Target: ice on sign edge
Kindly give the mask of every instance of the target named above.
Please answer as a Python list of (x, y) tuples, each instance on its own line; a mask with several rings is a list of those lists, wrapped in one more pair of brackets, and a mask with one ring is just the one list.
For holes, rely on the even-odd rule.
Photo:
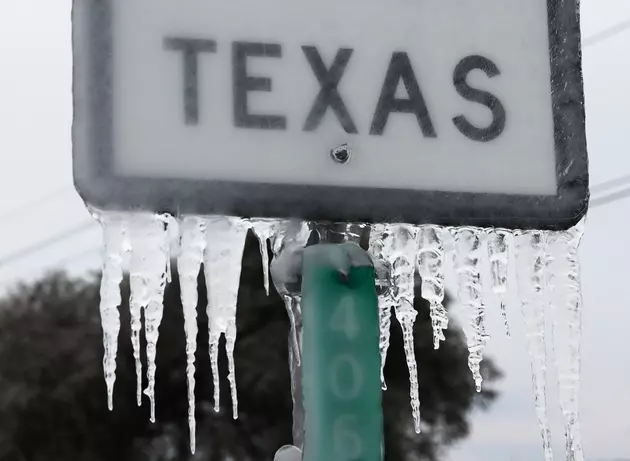
[[(389, 285), (379, 287), (379, 299), (382, 363), (386, 361), (390, 315), (392, 306), (403, 329), (406, 355), (410, 373), (410, 397), (416, 432), (421, 430), (420, 404), (417, 393), (418, 379), (414, 353), (413, 322), (417, 313), (413, 307), (414, 279), (416, 270), (426, 276), (421, 292), (430, 303), (435, 345), (439, 346), (449, 318), (442, 307), (445, 253), (454, 259), (460, 290), (460, 297), (470, 316), (470, 326), (466, 327), (470, 357), (469, 363), (477, 388), (481, 390), (480, 363), (483, 357), (483, 345), (489, 340), (482, 323), (485, 315), (493, 310), (502, 315), (509, 286), (505, 275), (508, 264), (517, 264), (518, 284), (531, 360), (536, 412), (541, 426), (545, 459), (551, 460), (553, 456), (546, 412), (545, 306), (550, 305), (554, 324), (554, 346), (560, 389), (560, 401), (566, 423), (567, 461), (583, 460), (578, 410), (579, 375), (580, 367), (579, 349), (582, 304), (577, 253), (583, 230), (583, 223), (565, 232), (535, 231), (513, 231), (473, 228), (445, 228), (437, 226), (384, 225), (372, 227), (370, 251), (376, 261), (381, 261), (377, 283)], [(219, 335), (226, 334), (234, 418), (237, 418), (237, 398), (233, 359), (233, 344), (236, 339), (235, 318), (241, 259), (247, 229), (254, 227), (262, 240), (261, 251), (266, 252), (266, 240), (271, 237), (276, 255), (288, 239), (306, 245), (308, 225), (293, 226), (287, 221), (270, 222), (223, 217), (191, 217), (183, 217), (178, 225), (180, 232), (178, 258), (187, 349), (187, 371), (191, 449), (195, 449), (194, 386), (194, 366), (197, 329), (196, 325), (197, 277), (202, 261), (206, 261), (206, 280), (216, 290), (208, 305), (213, 376), (215, 384), (215, 409), (218, 410), (219, 380), (216, 353)], [(151, 401), (151, 420), (155, 419), (153, 392), (158, 335), (169, 261), (169, 226), (178, 226), (173, 218), (161, 215), (118, 213), (98, 213), (97, 217), (103, 226), (104, 246), (103, 274), (101, 285), (101, 315), (103, 324), (105, 357), (103, 361), (109, 404), (112, 408), (118, 334), (120, 327), (118, 308), (121, 303), (120, 290), (124, 261), (130, 256), (131, 300), (134, 355), (139, 352), (135, 337), (140, 328), (139, 310), (145, 311), (149, 365), (147, 394)], [(493, 299), (484, 299), (481, 287), (487, 279), (491, 280)], [(490, 274), (484, 274), (478, 261), (489, 256)], [(295, 338), (293, 347), (299, 352), (299, 341)]]

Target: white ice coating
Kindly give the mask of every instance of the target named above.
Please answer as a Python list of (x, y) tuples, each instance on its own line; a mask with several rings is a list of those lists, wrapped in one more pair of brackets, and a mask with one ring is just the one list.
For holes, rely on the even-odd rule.
[(583, 461), (584, 457), (582, 447), (579, 414), (580, 348), (582, 317), (582, 300), (580, 282), (580, 269), (578, 257), (578, 248), (583, 232), (583, 223), (568, 231), (554, 234), (549, 243), (549, 252), (552, 257), (549, 267), (549, 280), (552, 309), (554, 354), (558, 377), (560, 406), (565, 420), (566, 461)]
[[(148, 304), (148, 297), (147, 276), (145, 268), (146, 264), (146, 255), (151, 249), (145, 248), (144, 227), (139, 224), (139, 217), (133, 218), (129, 218), (132, 221), (129, 232), (129, 242), (132, 249), (130, 261), (130, 297), (129, 304), (130, 308), (131, 340), (135, 362), (136, 380), (136, 391), (137, 405), (141, 407), (142, 399), (142, 368), (140, 352), (140, 333), (142, 326), (142, 312)], [(145, 218), (146, 222), (150, 219)]]
[(180, 251), (178, 259), (178, 268), (181, 292), (181, 298), (183, 310), (186, 344), (187, 366), (186, 370), (187, 378), (188, 403), (189, 405), (188, 416), (191, 452), (195, 454), (196, 438), (195, 401), (195, 354), (197, 346), (197, 336), (198, 332), (197, 319), (198, 289), (198, 279), (207, 243), (206, 236), (206, 224), (203, 219), (195, 217), (185, 217), (181, 224), (181, 238)]
[(220, 387), (218, 369), (218, 348), (221, 335), (225, 335), (226, 352), (228, 363), (228, 378), (230, 385), (234, 420), (238, 418), (238, 399), (236, 385), (234, 358), (234, 350), (236, 338), (236, 315), (238, 294), (240, 282), (242, 257), (247, 233), (250, 226), (248, 222), (239, 218), (218, 216), (206, 219), (206, 234), (207, 244), (204, 256), (204, 265), (208, 298), (207, 312), (209, 325), (209, 349), (214, 387), (214, 409), (218, 412), (220, 408)]
[(257, 220), (251, 221), (251, 227), (259, 242), (262, 261), (264, 285), (267, 295), (269, 295), (270, 288), (269, 273), (269, 256), (267, 246), (268, 240), (275, 236), (283, 222), (276, 220), (265, 220), (261, 219)]
[(375, 264), (379, 314), (379, 348), (381, 360), (381, 381), (383, 390), (387, 389), (386, 381), (384, 375), (384, 369), (390, 341), (391, 314), (392, 312), (393, 300), (391, 294), (391, 273), (388, 258), (391, 253), (391, 236), (388, 225), (375, 225), (371, 227), (369, 247), (369, 252), (373, 259)]
[(392, 297), (394, 304), (395, 315), (402, 328), (404, 349), (410, 377), (410, 394), (415, 433), (420, 433), (421, 428), (418, 377), (413, 330), (417, 312), (414, 307), (414, 289), (416, 261), (418, 250), (417, 227), (413, 226), (400, 224), (390, 226), (392, 236), (391, 253), (387, 259), (391, 262), (392, 278)]
[[(512, 238), (515, 244), (516, 270), (531, 364), (536, 413), (540, 424), (546, 461), (552, 461), (551, 441), (546, 412), (546, 383), (545, 310), (550, 307), (560, 403), (565, 422), (566, 461), (583, 461), (578, 407), (582, 297), (580, 291), (578, 247), (583, 231), (583, 223), (566, 232), (516, 231), (471, 228), (447, 229), (437, 226), (417, 226), (393, 224), (372, 225), (369, 250), (374, 260), (379, 307), (381, 371), (382, 375), (388, 349), (392, 306), (403, 331), (404, 348), (410, 375), (410, 392), (415, 431), (420, 431), (417, 366), (415, 361), (413, 327), (417, 313), (414, 307), (414, 271), (416, 267), (422, 278), (422, 296), (430, 302), (434, 344), (438, 348), (448, 324), (448, 317), (443, 305), (445, 252), (453, 250), (460, 297), (472, 318), (470, 325), (465, 325), (469, 349), (469, 363), (478, 391), (481, 387), (480, 364), (484, 347), (489, 338), (484, 327), (485, 306), (482, 297), (481, 258), (487, 255), (493, 291), (500, 304), (507, 328), (505, 303), (509, 293), (508, 278)], [(227, 217), (184, 217), (178, 229), (171, 217), (144, 213), (95, 213), (103, 228), (104, 254), (100, 309), (104, 335), (104, 367), (109, 409), (113, 405), (117, 344), (120, 322), (118, 308), (121, 303), (120, 286), (126, 254), (130, 253), (130, 288), (131, 334), (138, 383), (137, 398), (141, 405), (142, 368), (140, 358), (140, 332), (144, 310), (147, 345), (147, 393), (151, 402), (151, 420), (155, 421), (155, 360), (159, 326), (162, 318), (164, 289), (170, 274), (170, 241), (181, 233), (178, 262), (186, 340), (190, 440), (191, 452), (195, 450), (195, 360), (197, 329), (196, 309), (198, 301), (197, 280), (203, 262), (208, 292), (209, 347), (215, 394), (215, 410), (219, 410), (218, 348), (220, 336), (225, 335), (234, 418), (238, 415), (233, 353), (236, 337), (236, 309), (244, 244), (248, 229), (252, 228), (260, 241), (266, 291), (269, 287), (267, 240), (271, 241), (274, 257), (286, 250), (293, 251), (305, 247), (312, 228), (307, 222), (279, 220), (247, 220)], [(292, 356), (295, 360), (294, 369), (299, 371), (301, 314), (299, 278), (286, 277), (287, 283), (279, 285), (274, 273), (274, 282), (285, 303), (291, 323)], [(300, 268), (286, 267), (284, 272), (291, 273)], [(482, 236), (486, 238), (487, 248), (483, 248)]]
[(486, 238), (492, 285), (492, 290), (499, 302), (501, 313), (503, 317), (506, 335), (509, 337), (510, 333), (507, 311), (506, 300), (509, 290), (508, 281), (508, 274), (510, 250), (510, 242), (511, 232), (500, 229), (492, 229), (487, 232)]
[(473, 228), (461, 228), (455, 230), (455, 268), (458, 280), (458, 292), (461, 303), (471, 317), (470, 325), (464, 328), (467, 338), (469, 353), (468, 365), (473, 375), (477, 391), (480, 392), (483, 380), (480, 369), (480, 365), (483, 358), (483, 351), (489, 337), (485, 329), (485, 309), (480, 271), (481, 246), (481, 230)]
[(434, 349), (439, 349), (440, 341), (445, 341), (444, 331), (448, 328), (449, 317), (443, 303), (445, 295), (444, 278), (444, 251), (442, 239), (443, 229), (435, 226), (422, 226), (419, 230), (418, 236), (419, 246), (417, 265), (419, 273), (422, 279), (422, 297), (428, 301), (430, 305), (430, 315), (432, 323), (434, 342)]
[(545, 461), (553, 461), (553, 456), (550, 433), (547, 415), (546, 392), (546, 377), (547, 371), (545, 333), (546, 321), (545, 309), (548, 302), (546, 291), (547, 267), (548, 263), (547, 240), (548, 236), (546, 232), (536, 231), (528, 231), (515, 235), (515, 241), (517, 264), (517, 276), (526, 336), (531, 364), (535, 408), (542, 435), (544, 456)]
[[(144, 309), (147, 367), (147, 386), (144, 393), (150, 400), (150, 421), (154, 423), (156, 419), (155, 400), (155, 382), (157, 345), (159, 337), (159, 328), (163, 315), (163, 302), (170, 256), (170, 245), (168, 227), (169, 217), (160, 215), (150, 215), (140, 214), (133, 217), (130, 221), (130, 241), (132, 256), (130, 276), (134, 279), (143, 281), (138, 285), (141, 290), (139, 295), (142, 300), (141, 305)], [(132, 290), (132, 296), (136, 295)]]
[(126, 241), (126, 224), (122, 217), (112, 215), (108, 216), (98, 216), (103, 230), (103, 266), (100, 293), (100, 310), (103, 333), (104, 356), (103, 361), (104, 375), (107, 387), (108, 405), (109, 411), (113, 410), (113, 393), (116, 376), (116, 358), (118, 347), (118, 337), (120, 330), (120, 315), (118, 309), (122, 301), (120, 288), (120, 284), (123, 278), (123, 262), (124, 254), (127, 248)]
[[(282, 220), (274, 224), (275, 233), (272, 237), (271, 241), (274, 257), (278, 257), (280, 253), (286, 251), (288, 252), (299, 251), (306, 246), (311, 233), (311, 229), (309, 223), (302, 221), (292, 221)], [(290, 323), (290, 342), (297, 366), (301, 367), (301, 353), (300, 336), (302, 320), (301, 299), (300, 287), (287, 286), (284, 282), (287, 281), (274, 280), (278, 292), (282, 297)], [(285, 274), (282, 278), (289, 279), (289, 273), (293, 272), (297, 273), (300, 269), (296, 267), (294, 268), (285, 268)]]

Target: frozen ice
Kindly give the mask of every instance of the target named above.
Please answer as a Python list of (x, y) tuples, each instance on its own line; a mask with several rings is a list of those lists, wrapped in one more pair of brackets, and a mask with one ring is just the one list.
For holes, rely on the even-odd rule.
[(420, 228), (418, 237), (419, 241), (418, 263), (418, 271), (422, 279), (422, 297), (428, 301), (430, 305), (430, 313), (432, 324), (434, 340), (434, 347), (437, 351), (440, 345), (440, 341), (445, 341), (444, 330), (448, 329), (448, 324), (449, 320), (447, 312), (443, 304), (445, 294), (444, 279), (444, 251), (442, 239), (443, 229), (435, 226), (424, 226)]
[(417, 313), (414, 307), (414, 289), (416, 261), (418, 250), (417, 227), (403, 224), (390, 226), (392, 240), (391, 245), (391, 252), (387, 258), (391, 263), (392, 297), (396, 317), (402, 328), (405, 354), (410, 376), (410, 396), (415, 433), (420, 433), (420, 405), (418, 391), (419, 391), (413, 329)]
[(414, 290), (416, 261), (418, 254), (418, 227), (404, 224), (372, 225), (369, 250), (375, 264), (377, 279), (380, 333), (379, 347), (381, 356), (381, 375), (382, 385), (385, 390), (386, 386), (383, 372), (389, 345), (389, 329), (391, 321), (391, 310), (392, 306), (403, 333), (404, 349), (410, 377), (410, 398), (415, 432), (420, 433), (420, 405), (418, 391), (418, 381), (413, 330), (417, 313), (414, 307)]
[(301, 344), (302, 324), (300, 277), (303, 251), (311, 234), (311, 228), (308, 222), (296, 221), (279, 221), (276, 227), (277, 231), (272, 237), (271, 241), (274, 258), (271, 268), (274, 284), (277, 291), (283, 299), (290, 324), (289, 349), (289, 364), (291, 383), (291, 394), (293, 405), (293, 441), (298, 447), (302, 447), (304, 435), (304, 411), (302, 399)]
[(167, 268), (170, 257), (167, 225), (169, 218), (162, 215), (157, 215), (140, 213), (132, 215), (129, 219), (129, 242), (131, 249), (130, 276), (131, 292), (130, 304), (131, 316), (132, 342), (136, 364), (137, 386), (137, 402), (141, 404), (142, 369), (140, 359), (140, 344), (141, 314), (144, 313), (147, 360), (147, 387), (144, 393), (150, 398), (150, 420), (155, 423), (155, 403), (154, 392), (156, 367), (155, 363), (159, 333), (159, 328), (163, 313), (163, 298), (167, 275)]
[(341, 223), (329, 224), (313, 223), (312, 226), (319, 236), (320, 243), (336, 244), (347, 243), (354, 243), (360, 246), (361, 238), (366, 228), (366, 224), (354, 223)]
[(566, 461), (583, 461), (584, 457), (582, 448), (579, 413), (580, 346), (582, 322), (582, 300), (580, 284), (580, 269), (578, 255), (578, 248), (583, 232), (583, 222), (568, 231), (554, 234), (549, 243), (549, 253), (551, 258), (549, 276), (552, 305), (551, 311), (555, 364), (558, 375), (559, 395), (560, 404), (565, 423)]
[(234, 419), (238, 419), (238, 400), (236, 384), (234, 358), (233, 356), (236, 338), (236, 315), (238, 294), (240, 282), (242, 257), (247, 234), (250, 224), (241, 218), (221, 216), (206, 218), (206, 234), (207, 244), (204, 256), (204, 265), (208, 298), (207, 312), (209, 325), (209, 347), (214, 386), (214, 409), (218, 412), (220, 408), (220, 387), (218, 371), (218, 348), (221, 335), (225, 335), (226, 352), (228, 360), (228, 378), (230, 385), (233, 415)]
[(492, 290), (498, 300), (503, 318), (504, 322), (506, 335), (509, 337), (510, 333), (507, 311), (506, 300), (509, 290), (508, 283), (508, 272), (510, 251), (511, 232), (500, 229), (492, 229), (487, 232), (487, 239), (488, 259), (490, 266)]
[(252, 229), (259, 242), (263, 268), (264, 286), (268, 296), (270, 291), (269, 270), (269, 256), (267, 246), (267, 242), (275, 235), (282, 223), (282, 221), (265, 219), (258, 220), (252, 220), (251, 223)]
[(130, 244), (134, 249), (131, 254), (130, 263), (130, 298), (129, 302), (130, 310), (131, 332), (131, 339), (135, 364), (137, 385), (136, 390), (137, 405), (140, 406), (142, 402), (142, 368), (140, 352), (140, 331), (142, 327), (142, 312), (148, 304), (148, 290), (145, 269), (145, 253), (151, 250), (144, 249), (143, 253), (144, 237), (143, 228), (139, 226), (138, 218), (131, 218), (132, 224), (129, 233), (129, 238)]
[(387, 389), (386, 381), (384, 375), (384, 369), (390, 341), (391, 318), (393, 303), (391, 292), (391, 267), (388, 259), (391, 252), (391, 240), (388, 225), (373, 225), (371, 229), (369, 247), (369, 252), (375, 262), (376, 286), (378, 298), (379, 318), (379, 348), (381, 360), (381, 381), (383, 390)]
[(169, 217), (155, 215), (148, 217), (138, 217), (138, 221), (132, 220), (132, 227), (134, 231), (141, 230), (144, 242), (139, 247), (137, 241), (132, 243), (132, 254), (137, 251), (141, 253), (142, 265), (141, 272), (145, 282), (146, 294), (146, 304), (144, 308), (144, 312), (147, 364), (147, 386), (144, 392), (150, 400), (150, 421), (154, 423), (156, 419), (155, 396), (154, 392), (155, 386), (157, 343), (159, 338), (159, 328), (163, 315), (163, 300), (167, 279), (168, 267), (170, 263), (170, 246), (168, 230)]
[(311, 233), (311, 229), (309, 223), (301, 221), (281, 221), (277, 228), (277, 232), (272, 239), (272, 248), (275, 260), (273, 268), (274, 275), (273, 279), (277, 291), (283, 299), (291, 327), (290, 336), (292, 351), (295, 357), (297, 367), (301, 367), (301, 356), (300, 335), (302, 322), (301, 299), (301, 281), (299, 277), (301, 262), (300, 254), (307, 243)]
[(145, 324), (145, 333), (147, 344), (147, 377), (148, 383), (145, 393), (150, 398), (151, 414), (151, 421), (155, 423), (155, 403), (154, 392), (156, 367), (155, 363), (159, 333), (159, 327), (162, 319), (164, 290), (167, 282), (168, 267), (170, 263), (170, 246), (168, 224), (173, 220), (169, 216), (144, 213), (127, 215), (127, 242), (131, 257), (129, 272), (130, 276), (131, 297), (129, 302), (131, 318), (131, 336), (136, 368), (137, 386), (137, 403), (141, 406), (142, 386), (142, 367), (140, 359), (140, 331), (142, 327), (141, 317), (144, 310)]
[(178, 268), (181, 291), (181, 298), (183, 310), (186, 342), (187, 368), (186, 367), (188, 399), (189, 406), (188, 415), (191, 451), (194, 455), (196, 443), (195, 398), (195, 354), (197, 346), (197, 336), (198, 332), (197, 319), (198, 289), (198, 279), (207, 243), (206, 236), (206, 224), (203, 219), (195, 217), (185, 217), (181, 225), (181, 243), (178, 261)]
[(525, 326), (525, 330), (532, 371), (532, 380), (534, 391), (534, 401), (536, 413), (541, 430), (545, 461), (553, 461), (550, 431), (547, 414), (546, 389), (547, 372), (545, 332), (546, 319), (545, 310), (547, 302), (546, 295), (547, 243), (548, 237), (547, 233), (540, 231), (526, 231), (515, 236), (516, 255), (519, 296), (522, 301), (522, 310)]
[(473, 376), (477, 391), (480, 392), (483, 380), (480, 369), (480, 365), (483, 358), (483, 350), (489, 338), (485, 328), (485, 309), (482, 286), (480, 275), (481, 241), (482, 232), (478, 229), (472, 228), (460, 228), (455, 231), (455, 268), (458, 280), (458, 294), (463, 306), (471, 317), (470, 325), (464, 328), (467, 338), (469, 353), (468, 364)]
[[(545, 460), (552, 461), (551, 439), (546, 409), (546, 314), (550, 314), (561, 409), (565, 420), (566, 461), (583, 461), (578, 408), (582, 298), (580, 291), (578, 247), (583, 231), (582, 224), (565, 232), (531, 231), (510, 231), (502, 229), (452, 228), (398, 224), (373, 224), (370, 229), (369, 252), (375, 267), (379, 314), (379, 343), (382, 385), (386, 388), (383, 372), (388, 350), (392, 307), (402, 328), (405, 355), (410, 375), (410, 395), (415, 431), (420, 431), (420, 407), (413, 331), (417, 313), (414, 307), (415, 270), (421, 275), (421, 295), (429, 302), (435, 349), (444, 341), (449, 319), (443, 304), (444, 296), (446, 253), (452, 253), (460, 298), (472, 320), (464, 326), (469, 349), (469, 364), (478, 392), (482, 385), (481, 366), (484, 346), (489, 339), (484, 323), (486, 309), (483, 297), (482, 259), (487, 258), (492, 292), (500, 307), (508, 334), (506, 302), (510, 293), (508, 273), (513, 252), (532, 371), (535, 407), (541, 430)], [(208, 294), (209, 348), (214, 387), (215, 411), (221, 409), (218, 365), (220, 337), (224, 334), (234, 418), (238, 416), (234, 355), (236, 336), (236, 312), (244, 245), (248, 229), (252, 228), (260, 243), (266, 292), (269, 293), (269, 264), (267, 242), (271, 242), (274, 258), (271, 269), (275, 286), (284, 302), (291, 325), (289, 342), (292, 397), (294, 401), (294, 438), (301, 441), (301, 333), (302, 325), (300, 273), (303, 251), (314, 228), (325, 242), (359, 242), (364, 226), (360, 224), (327, 226), (292, 220), (251, 220), (221, 216), (184, 216), (178, 224), (171, 216), (146, 213), (115, 213), (93, 212), (103, 227), (104, 253), (100, 309), (103, 328), (104, 357), (103, 361), (108, 407), (112, 408), (116, 366), (117, 341), (120, 328), (119, 307), (121, 303), (120, 287), (127, 255), (129, 255), (131, 335), (137, 380), (137, 402), (141, 405), (142, 367), (140, 359), (140, 332), (144, 312), (148, 370), (146, 394), (151, 401), (151, 421), (155, 421), (155, 362), (165, 287), (169, 279), (172, 241), (178, 241), (178, 264), (186, 341), (190, 444), (191, 452), (195, 451), (195, 357), (197, 333), (198, 278), (203, 263)]]
[(122, 301), (120, 287), (123, 277), (123, 264), (124, 254), (127, 248), (126, 241), (126, 224), (123, 217), (118, 215), (103, 215), (98, 217), (102, 226), (104, 247), (103, 256), (103, 267), (100, 291), (100, 310), (103, 332), (104, 355), (103, 362), (104, 374), (107, 388), (108, 404), (109, 411), (113, 410), (113, 393), (116, 376), (116, 358), (118, 347), (118, 337), (120, 329), (120, 315), (118, 309)]

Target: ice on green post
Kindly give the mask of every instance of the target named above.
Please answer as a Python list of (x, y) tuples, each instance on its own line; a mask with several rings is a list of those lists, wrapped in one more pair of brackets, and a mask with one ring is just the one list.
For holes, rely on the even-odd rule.
[(305, 419), (304, 461), (381, 461), (383, 448), (378, 314), (377, 298), (374, 282), (374, 270), (369, 256), (355, 244), (338, 245), (316, 245), (305, 250), (303, 264), (302, 298), (303, 302), (303, 380)]

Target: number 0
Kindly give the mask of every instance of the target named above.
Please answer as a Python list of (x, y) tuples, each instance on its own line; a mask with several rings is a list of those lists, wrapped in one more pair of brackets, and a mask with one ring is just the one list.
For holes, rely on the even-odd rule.
[[(330, 366), (330, 372), (329, 376), (331, 389), (334, 395), (341, 400), (350, 400), (356, 398), (359, 394), (363, 385), (363, 373), (359, 363), (354, 357), (348, 354), (343, 354), (335, 357)], [(344, 368), (349, 371), (349, 381), (345, 381), (341, 379), (342, 373), (347, 372)]]

